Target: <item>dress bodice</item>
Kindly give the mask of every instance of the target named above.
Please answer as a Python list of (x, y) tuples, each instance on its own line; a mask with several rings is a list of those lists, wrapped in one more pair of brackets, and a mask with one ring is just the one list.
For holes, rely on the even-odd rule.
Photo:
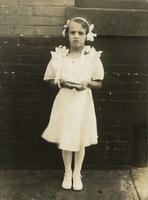
[(93, 47), (87, 46), (85, 46), (79, 58), (74, 58), (74, 59), (68, 56), (68, 54), (69, 50), (64, 47), (61, 47), (57, 48), (55, 52), (51, 52), (52, 56), (52, 57), (48, 65), (44, 76), (44, 80), (53, 79), (54, 79), (56, 83), (59, 79), (62, 79), (73, 82), (80, 83), (83, 81), (88, 81), (92, 79), (98, 79), (103, 80), (104, 76), (104, 71), (102, 63), (100, 59), (100, 58), (102, 51), (96, 51)]

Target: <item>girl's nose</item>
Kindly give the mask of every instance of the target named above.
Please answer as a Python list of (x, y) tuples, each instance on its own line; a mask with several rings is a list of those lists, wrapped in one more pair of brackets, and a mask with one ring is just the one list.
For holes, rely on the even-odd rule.
[(77, 37), (78, 39), (79, 35), (76, 31), (75, 36), (76, 39)]

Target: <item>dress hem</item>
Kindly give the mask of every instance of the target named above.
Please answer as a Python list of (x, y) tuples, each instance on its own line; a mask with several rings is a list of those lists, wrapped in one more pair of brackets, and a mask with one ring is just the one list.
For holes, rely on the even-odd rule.
[(76, 152), (80, 151), (81, 148), (89, 147), (90, 146), (99, 144), (97, 143), (99, 142), (94, 142), (87, 144), (86, 144), (82, 146), (81, 145), (79, 149), (73, 149), (65, 148), (60, 145), (60, 143), (53, 141), (50, 140), (45, 138), (42, 136), (41, 136), (44, 140), (50, 143), (53, 143), (57, 145), (58, 149), (63, 150), (69, 151)]

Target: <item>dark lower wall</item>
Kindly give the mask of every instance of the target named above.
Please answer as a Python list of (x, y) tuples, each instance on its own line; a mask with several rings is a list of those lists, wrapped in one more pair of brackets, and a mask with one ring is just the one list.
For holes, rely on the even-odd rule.
[[(0, 160), (1, 168), (5, 169), (20, 168), (32, 168), (36, 169), (49, 168), (61, 168), (62, 164), (61, 156), (61, 152), (57, 150), (56, 145), (48, 143), (40, 137), (48, 122), (51, 109), (54, 98), (57, 92), (49, 87), (48, 83), (43, 81), (43, 75), (50, 57), (50, 51), (59, 44), (65, 44), (64, 38), (56, 37), (49, 38), (43, 37), (0, 37), (0, 94), (1, 98), (0, 103), (0, 137), (1, 141), (0, 150)], [(148, 37), (101, 36), (96, 39), (94, 45), (96, 49), (100, 49), (104, 51), (101, 58), (104, 65), (105, 73), (105, 77), (102, 90), (93, 92), (95, 103), (99, 133), (99, 141), (98, 145), (87, 148), (87, 152), (85, 160), (84, 167), (88, 169), (106, 167), (106, 168), (115, 167), (122, 167), (134, 165), (139, 166), (145, 166), (147, 161), (147, 118), (148, 111), (148, 63), (147, 59), (148, 45)]]

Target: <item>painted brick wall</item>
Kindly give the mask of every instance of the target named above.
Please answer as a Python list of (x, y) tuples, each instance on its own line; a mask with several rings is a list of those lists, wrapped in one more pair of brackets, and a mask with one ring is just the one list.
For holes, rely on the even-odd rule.
[(21, 0), (0, 0), (0, 35), (22, 35), (26, 36), (31, 35), (46, 35), (44, 36), (60, 35), (62, 30), (63, 25), (65, 22), (65, 7), (74, 5), (74, 0)]

